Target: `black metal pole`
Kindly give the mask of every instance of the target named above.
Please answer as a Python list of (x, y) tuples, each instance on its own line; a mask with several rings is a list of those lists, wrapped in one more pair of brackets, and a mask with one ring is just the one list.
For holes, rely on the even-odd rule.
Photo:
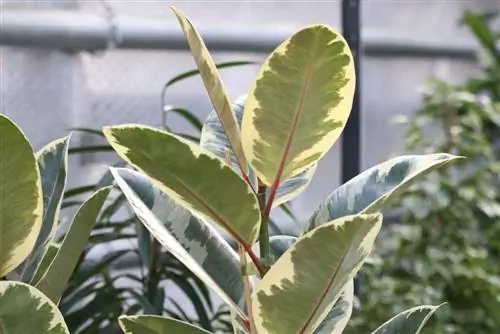
[[(360, 0), (342, 0), (342, 33), (348, 44), (353, 55), (357, 80), (356, 81), (355, 93), (351, 113), (349, 119), (343, 132), (341, 143), (341, 178), (343, 183), (348, 181), (360, 172), (361, 148), (361, 116), (360, 114), (361, 106), (360, 102), (361, 98), (361, 72), (360, 59), (362, 55), (360, 29)], [(360, 275), (357, 275), (354, 280), (354, 291), (356, 296), (360, 296), (362, 283)]]
[(361, 105), (360, 101), (361, 99), (361, 73), (360, 58), (362, 55), (361, 47), (360, 24), (360, 0), (342, 0), (342, 32), (353, 54), (357, 80), (352, 110), (342, 136), (341, 147), (341, 159), (342, 163), (341, 174), (342, 183), (346, 182), (355, 176), (360, 173), (361, 147), (361, 117), (360, 113)]

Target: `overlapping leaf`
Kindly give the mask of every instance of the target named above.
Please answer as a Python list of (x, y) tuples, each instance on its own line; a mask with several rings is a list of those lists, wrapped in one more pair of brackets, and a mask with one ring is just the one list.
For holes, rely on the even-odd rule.
[(327, 199), (315, 212), (309, 221), (306, 231), (310, 231), (314, 228), (339, 217), (360, 213), (373, 213), (381, 210), (388, 202), (392, 198), (396, 197), (411, 186), (414, 182), (420, 179), (428, 173), (458, 158), (458, 157), (447, 154), (430, 154), (428, 155), (411, 155), (401, 156), (388, 160), (365, 171), (349, 181), (334, 191)]
[(52, 240), (58, 225), (59, 215), (67, 179), (68, 151), (70, 140), (70, 136), (66, 136), (50, 143), (40, 150), (36, 155), (41, 178), (43, 201), (43, 221), (41, 230), (39, 234), (33, 251), (27, 261), (27, 267), (23, 275), (23, 281), (30, 281), (45, 251)]
[(427, 305), (418, 306), (399, 313), (375, 330), (372, 334), (419, 334), (424, 326), (430, 318), (443, 304), (437, 306)]
[(34, 286), (36, 285), (45, 273), (47, 269), (50, 265), (60, 249), (61, 245), (56, 243), (52, 243), (48, 245), (48, 246), (42, 256), (41, 260), (38, 265), (29, 283)]
[[(232, 152), (229, 142), (216, 112), (212, 111), (208, 116), (203, 125), (200, 140), (200, 145), (220, 158), (225, 160), (227, 151)], [(272, 206), (275, 207), (291, 200), (301, 193), (309, 184), (316, 170), (316, 163), (306, 170), (286, 180), (284, 180), (277, 190), (276, 196)], [(244, 106), (247, 96), (245, 95), (237, 99), (233, 104), (233, 109), (239, 126), (241, 126), (243, 115)], [(248, 165), (248, 174), (254, 189), (257, 189), (257, 178), (252, 168)], [(236, 172), (241, 175), (235, 155), (231, 153), (231, 165)], [(269, 197), (269, 188), (267, 191)]]
[(326, 25), (312, 25), (299, 31), (276, 48), (264, 64), (247, 98), (241, 129), (243, 148), (246, 158), (260, 179), (268, 186), (276, 186), (285, 180), (302, 172), (316, 163), (323, 157), (339, 137), (349, 116), (354, 95), (355, 81), (354, 63), (348, 45), (342, 36)]
[(0, 278), (14, 269), (26, 259), (33, 249), (42, 226), (43, 212), (43, 200), (39, 169), (32, 147), (26, 137), (13, 121), (0, 113)]
[(23, 334), (32, 333), (55, 334), (68, 334), (70, 333), (64, 321), (63, 317), (55, 304), (37, 289), (24, 283), (8, 281), (0, 281), (0, 332), (7, 334)]
[(119, 187), (126, 197), (134, 212), (155, 238), (172, 254), (212, 289), (225, 302), (237, 313), (245, 319), (245, 316), (238, 306), (243, 294), (243, 283), (241, 277), (241, 270), (237, 255), (209, 224), (191, 215), (189, 211), (181, 207), (165, 196), (160, 193), (155, 196), (155, 204), (153, 208), (157, 215), (148, 209), (134, 189), (140, 190), (144, 185), (146, 181), (136, 172), (124, 169), (112, 169), (111, 170)]
[(354, 280), (350, 279), (346, 284), (342, 290), (341, 294), (335, 303), (333, 307), (314, 332), (314, 334), (333, 334), (342, 333), (347, 325), (349, 321), (352, 314), (353, 307), (354, 301)]
[(271, 334), (278, 333), (310, 333), (319, 327), (334, 305), (347, 284), (351, 281), (371, 251), (373, 244), (381, 226), (382, 218), (380, 214), (343, 217), (319, 227), (301, 237), (296, 243), (283, 254), (257, 286), (253, 307), (256, 324), (258, 331)]
[(122, 158), (148, 176), (156, 187), (178, 203), (195, 212), (202, 217), (217, 223), (239, 242), (243, 245), (253, 244), (257, 240), (261, 217), (256, 195), (246, 183), (228, 166), (224, 162), (208, 151), (186, 140), (172, 134), (149, 127), (136, 125), (120, 125), (103, 129), (107, 139)]
[(99, 190), (92, 195), (80, 208), (76, 214), (64, 239), (59, 250), (36, 286), (41, 291), (54, 302), (58, 303), (75, 268), (78, 260), (88, 241), (92, 228), (96, 222), (102, 207), (112, 187), (107, 187)]
[(174, 319), (165, 317), (148, 315), (142, 315), (138, 316), (121, 316), (119, 319), (119, 323), (121, 328), (125, 334), (210, 334), (210, 332), (196, 326)]
[(175, 14), (180, 24), (190, 48), (194, 59), (199, 69), (202, 78), (213, 105), (228, 135), (228, 139), (233, 152), (236, 157), (238, 162), (245, 173), (247, 172), (247, 166), (241, 142), (240, 129), (237, 123), (230, 101), (215, 63), (206, 47), (202, 38), (195, 27), (185, 15), (177, 8), (170, 6)]

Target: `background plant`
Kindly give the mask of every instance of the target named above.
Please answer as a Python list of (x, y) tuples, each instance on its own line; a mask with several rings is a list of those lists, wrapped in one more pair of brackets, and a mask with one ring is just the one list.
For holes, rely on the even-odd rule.
[[(353, 279), (370, 252), (381, 225), (382, 216), (378, 213), (393, 196), (397, 197), (420, 176), (455, 159), (453, 155), (402, 156), (373, 167), (333, 192), (311, 217), (302, 236), (276, 236), (270, 239), (268, 221), (272, 208), (297, 196), (309, 183), (317, 163), (339, 137), (349, 115), (354, 91), (354, 65), (345, 40), (327, 26), (317, 25), (304, 28), (285, 41), (269, 56), (241, 108), (233, 108), (207, 49), (193, 25), (180, 11), (173, 9), (184, 32), (215, 109), (204, 125), (199, 145), (168, 132), (145, 126), (133, 124), (105, 127), (104, 134), (117, 153), (140, 172), (125, 168), (110, 168), (111, 172), (134, 212), (157, 240), (209, 286), (231, 309), (233, 323), (238, 333), (341, 333), (350, 317), (353, 303)], [(120, 326), (128, 333), (172, 331), (178, 333), (208, 333), (197, 327), (168, 317), (146, 316), (120, 316)], [(404, 311), (379, 327), (373, 333), (397, 333), (404, 327), (407, 333), (417, 333), (439, 306), (423, 306)], [(227, 232), (239, 246), (237, 254), (213, 227), (214, 223)], [(170, 210), (160, 218), (154, 208), (156, 204)], [(152, 208), (147, 203), (152, 191), (154, 200)]]
[[(227, 310), (215, 306), (207, 287), (180, 262), (161, 247), (130, 211), (126, 205), (124, 196), (118, 191), (112, 191), (111, 196), (114, 200), (106, 204), (102, 214), (93, 229), (89, 240), (65, 291), (60, 307), (62, 313), (72, 333), (119, 333), (117, 318), (123, 314), (141, 314), (166, 315), (192, 323), (208, 330), (218, 329), (223, 332), (232, 332), (232, 326), (226, 319), (228, 314)], [(198, 142), (203, 122), (192, 112), (184, 108), (168, 105), (167, 93), (169, 88), (185, 80), (199, 75), (199, 70), (195, 69), (184, 72), (167, 81), (161, 93), (161, 128), (172, 130), (168, 123), (171, 116), (181, 117), (190, 126), (189, 133), (175, 132), (186, 139)], [(69, 189), (65, 192), (62, 207), (68, 210), (81, 203), (81, 197), (106, 185), (111, 185), (115, 182), (108, 171), (97, 183)], [(89, 128), (76, 128), (72, 130), (98, 137), (103, 144), (70, 147), (69, 154), (75, 155), (104, 152), (113, 153), (113, 148), (103, 140), (104, 136), (101, 130)], [(167, 282), (176, 285), (192, 304), (195, 314), (190, 314), (186, 307), (171, 297), (165, 286)], [(92, 254), (95, 248), (115, 243), (120, 240), (126, 240), (131, 244), (129, 249), (113, 250), (96, 259)], [(221, 69), (254, 64), (250, 61), (232, 61), (217, 64), (216, 68)], [(129, 267), (120, 269), (119, 264), (125, 259)], [(128, 217), (123, 219), (123, 212), (128, 212)], [(117, 219), (117, 212), (121, 213)], [(102, 307), (105, 300), (106, 307)]]
[[(21, 130), (10, 118), (0, 114), (0, 162), (0, 278), (0, 333), (20, 333), (33, 332), (55, 334), (70, 334), (57, 305), (60, 301), (66, 285), (76, 265), (79, 256), (86, 244), (91, 230), (110, 191), (110, 187), (102, 187), (85, 200), (79, 208), (68, 226), (60, 223), (60, 209), (67, 178), (67, 155), (70, 136), (60, 138), (50, 143), (35, 154), (30, 143)], [(60, 232), (65, 235), (59, 243), (55, 236)]]
[(445, 299), (449, 304), (438, 313), (427, 327), (429, 333), (495, 333), (500, 327), (500, 205), (499, 186), (500, 164), (498, 150), (498, 141), (500, 134), (500, 52), (498, 46), (500, 31), (494, 31), (491, 22), (496, 17), (493, 13), (482, 14), (465, 12), (463, 20), (482, 47), (481, 74), (461, 84), (453, 84), (438, 80), (432, 80), (427, 84), (422, 106), (410, 121), (407, 139), (407, 149), (426, 153), (447, 152), (468, 158), (434, 172), (424, 181), (416, 184), (400, 198), (399, 204), (404, 212), (401, 219), (387, 226), (384, 236), (377, 249), (377, 264), (367, 267), (361, 300), (361, 311), (352, 324), (351, 333), (364, 332), (396, 310), (418, 303), (434, 303)]

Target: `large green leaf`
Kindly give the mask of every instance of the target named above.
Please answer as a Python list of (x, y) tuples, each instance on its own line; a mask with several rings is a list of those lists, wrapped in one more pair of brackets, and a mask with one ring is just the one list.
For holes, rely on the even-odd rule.
[(119, 316), (119, 323), (121, 328), (125, 334), (211, 334), (208, 331), (185, 322), (170, 318), (160, 316), (144, 315), (138, 316)]
[(344, 38), (327, 25), (312, 25), (299, 31), (279, 45), (265, 62), (247, 98), (242, 124), (242, 139), (245, 156), (258, 176), (265, 184), (274, 188), (283, 181), (309, 168), (325, 155), (339, 137), (349, 117), (353, 99), (356, 80), (352, 55)]
[(399, 313), (375, 330), (372, 334), (419, 334), (426, 323), (437, 309), (443, 305), (443, 304), (437, 306), (427, 305), (418, 306)]
[(220, 298), (242, 317), (246, 317), (238, 306), (239, 302), (243, 295), (243, 284), (241, 276), (241, 269), (237, 255), (215, 230), (211, 225), (190, 214), (187, 210), (178, 205), (167, 197), (159, 193), (155, 197), (154, 213), (145, 205), (140, 196), (134, 189), (141, 193), (146, 181), (135, 172), (124, 169), (111, 169), (117, 184), (126, 197), (134, 212), (151, 233), (163, 246), (215, 292)]
[(372, 213), (380, 211), (393, 198), (397, 198), (402, 192), (406, 190), (417, 180), (434, 170), (458, 158), (458, 157), (447, 154), (430, 154), (428, 155), (409, 155), (401, 156), (388, 160), (365, 171), (335, 190), (319, 208), (315, 212), (310, 219), (305, 231), (309, 231), (314, 228), (339, 217), (360, 213)]
[(31, 280), (36, 269), (45, 251), (52, 240), (57, 229), (62, 200), (66, 185), (67, 177), (68, 151), (70, 140), (70, 135), (51, 142), (39, 151), (36, 155), (40, 172), (41, 178), (43, 198), (43, 206), (44, 210), (42, 227), (37, 239), (34, 249), (27, 261), (27, 267), (23, 274), (23, 281), (27, 282)]
[(110, 191), (112, 187), (107, 187), (101, 189), (96, 192), (79, 208), (63, 241), (59, 250), (42, 277), (36, 285), (36, 287), (55, 303), (58, 303), (71, 276), (77, 264), (78, 260), (88, 241), (89, 236)]
[[(226, 152), (232, 152), (229, 142), (216, 112), (212, 111), (208, 116), (203, 125), (200, 140), (200, 145), (213, 153), (221, 159), (226, 159)], [(291, 200), (301, 193), (309, 184), (316, 170), (316, 163), (306, 170), (284, 181), (277, 190), (275, 198), (273, 202), (273, 208)], [(244, 106), (247, 96), (245, 95), (237, 99), (233, 104), (233, 109), (239, 125), (241, 125), (243, 116)], [(248, 174), (254, 189), (257, 189), (257, 178), (252, 168), (248, 165)], [(241, 175), (235, 155), (231, 153), (231, 165), (236, 172)], [(269, 188), (267, 191), (267, 197), (269, 197)]]
[(220, 159), (208, 151), (191, 142), (169, 133), (145, 126), (131, 125), (123, 125), (111, 127), (105, 127), (104, 132), (108, 140), (122, 158), (151, 178), (153, 184), (175, 201), (187, 208), (194, 211), (202, 217), (217, 223), (239, 242), (247, 248), (256, 241), (260, 226), (261, 217), (257, 197), (250, 187), (228, 166)]
[(0, 281), (0, 333), (5, 334), (26, 334), (30, 333), (45, 334), (68, 334), (70, 333), (64, 321), (63, 317), (55, 304), (35, 288), (24, 283), (8, 281)]
[(213, 105), (218, 114), (227, 135), (233, 151), (244, 173), (247, 172), (247, 166), (241, 142), (240, 129), (238, 125), (233, 111), (232, 110), (231, 103), (215, 63), (212, 58), (202, 38), (195, 27), (185, 15), (177, 8), (170, 6), (175, 14), (180, 24), (188, 43), (197, 66)]
[(380, 214), (349, 216), (340, 218), (317, 228), (301, 237), (293, 246), (286, 251), (272, 267), (257, 286), (253, 306), (253, 312), (257, 330), (264, 333), (311, 333), (318, 327), (331, 310), (345, 287), (356, 274), (371, 251), (373, 244), (381, 226), (382, 218)]
[[(354, 284), (352, 279), (344, 286), (343, 291), (328, 314), (314, 332), (316, 334), (321, 334), (342, 333), (350, 318), (352, 313), (354, 297)], [(292, 245), (296, 243), (298, 238), (293, 236), (278, 235), (270, 237), (270, 252), (274, 259), (279, 259)]]
[(0, 278), (14, 269), (26, 259), (33, 249), (42, 226), (43, 212), (43, 200), (39, 169), (33, 150), (28, 140), (15, 123), (5, 116), (0, 114)]

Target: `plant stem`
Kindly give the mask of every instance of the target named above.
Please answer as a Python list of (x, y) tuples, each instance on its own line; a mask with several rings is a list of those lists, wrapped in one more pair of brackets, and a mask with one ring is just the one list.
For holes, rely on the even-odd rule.
[[(256, 330), (252, 311), (252, 305), (251, 290), (250, 286), (249, 277), (243, 272), (244, 293), (246, 304), (248, 316), (248, 329), (250, 330), (250, 334), (257, 334)], [(246, 267), (247, 261), (244, 249), (241, 245), (238, 245), (238, 252), (240, 256), (240, 260), (243, 266)]]
[[(260, 255), (263, 266), (267, 269), (269, 268), (271, 263), (270, 258), (269, 232), (268, 220), (269, 216), (262, 214), (261, 225), (259, 235)], [(263, 213), (266, 206), (266, 200), (265, 196), (267, 187), (259, 182), (258, 190), (257, 194), (261, 213)]]

